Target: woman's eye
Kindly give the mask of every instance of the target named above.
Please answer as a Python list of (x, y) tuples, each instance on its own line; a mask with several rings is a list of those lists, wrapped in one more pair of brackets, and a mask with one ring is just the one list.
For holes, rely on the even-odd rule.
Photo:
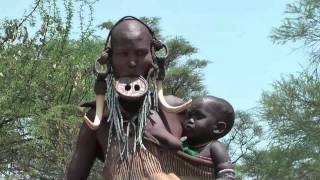
[(120, 51), (116, 53), (119, 55), (122, 56), (128, 56), (128, 52), (126, 51)]
[(124, 51), (120, 53), (122, 54), (120, 55), (127, 56), (128, 56), (128, 52)]
[(136, 55), (139, 56), (143, 56), (147, 54), (148, 52), (145, 50), (138, 50), (137, 52), (136, 50)]

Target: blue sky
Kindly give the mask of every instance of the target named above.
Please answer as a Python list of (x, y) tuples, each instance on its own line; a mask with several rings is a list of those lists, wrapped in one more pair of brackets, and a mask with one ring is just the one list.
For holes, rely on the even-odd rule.
[[(287, 3), (292, 3), (294, 0), (271, 0), (263, 1), (253, 0), (233, 1), (229, 0), (221, 1), (214, 0), (190, 1), (174, 0), (176, 1), (162, 0), (120, 0), (114, 1), (100, 0), (95, 7), (95, 25), (110, 19), (116, 20), (126, 15), (141, 16), (157, 16), (161, 18), (161, 25), (164, 35), (168, 37), (173, 37), (177, 35), (181, 35), (190, 41), (190, 43), (199, 49), (198, 53), (191, 57), (195, 58), (207, 59), (213, 62), (205, 69), (205, 83), (210, 94), (216, 96), (226, 99), (238, 110), (247, 110), (257, 106), (263, 90), (271, 90), (271, 83), (285, 75), (290, 73), (294, 73), (300, 70), (302, 65), (306, 63), (307, 55), (301, 50), (292, 50), (298, 47), (292, 44), (282, 45), (274, 45), (269, 37), (272, 28), (280, 25), (284, 17), (284, 13)], [(25, 9), (29, 9), (32, 4), (33, 0), (17, 0), (3, 1), (0, 8), (1, 13), (0, 18), (9, 17), (21, 17)], [(98, 32), (99, 34), (104, 35), (104, 32)]]

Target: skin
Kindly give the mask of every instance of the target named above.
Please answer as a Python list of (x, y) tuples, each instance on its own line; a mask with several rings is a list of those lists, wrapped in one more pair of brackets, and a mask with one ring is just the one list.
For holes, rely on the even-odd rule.
[[(223, 101), (221, 101), (217, 98), (208, 96), (209, 97), (201, 97), (194, 100), (190, 108), (189, 107), (188, 119), (183, 122), (184, 133), (187, 137), (187, 141), (191, 148), (200, 152), (200, 156), (206, 157), (210, 157), (214, 163), (214, 168), (216, 173), (224, 169), (235, 169), (228, 154), (228, 152), (224, 145), (217, 140), (226, 134), (227, 129), (227, 122), (231, 123), (225, 119), (230, 117), (226, 115), (229, 111), (233, 112), (233, 108)], [(233, 122), (233, 119), (229, 121)], [(234, 116), (231, 117), (234, 118)]]
[[(113, 30), (111, 37), (111, 42), (112, 48), (111, 50), (112, 58), (111, 62), (114, 74), (116, 78), (131, 76), (142, 76), (146, 78), (148, 72), (152, 66), (153, 59), (152, 61), (151, 37), (150, 33), (146, 27), (139, 22), (134, 20), (125, 20), (117, 25)], [(95, 131), (89, 129), (85, 122), (81, 127), (75, 150), (71, 161), (68, 167), (65, 179), (72, 180), (76, 180), (87, 179), (93, 164), (97, 158), (104, 162), (104, 155), (106, 154), (108, 134), (107, 133), (107, 129), (109, 129), (109, 125), (106, 121), (106, 117), (104, 117), (99, 128)], [(163, 111), (161, 106), (160, 114), (155, 111), (151, 112), (150, 122), (153, 122), (150, 129), (146, 128), (145, 133), (150, 135), (154, 127), (160, 135), (164, 132), (168, 132), (179, 140), (183, 133), (183, 127), (181, 126), (181, 122), (186, 119), (186, 113), (182, 113), (176, 114)], [(127, 113), (125, 117), (124, 115), (125, 120), (130, 120), (138, 111), (142, 101), (141, 100), (131, 101), (119, 99), (122, 106)], [(173, 96), (166, 97), (167, 102), (172, 105), (181, 105), (182, 100)], [(93, 120), (95, 115), (95, 107), (92, 105), (86, 116), (91, 120)], [(215, 152), (219, 152), (221, 148), (213, 144), (209, 151), (214, 156), (216, 156)], [(220, 152), (226, 152), (223, 148)]]
[[(114, 28), (111, 36), (112, 52), (112, 65), (114, 74), (116, 78), (131, 76), (142, 76), (146, 77), (149, 70), (152, 66), (151, 41), (151, 36), (147, 28), (139, 22), (134, 20), (125, 20), (119, 24)], [(99, 128), (95, 131), (91, 130), (84, 122), (80, 130), (79, 135), (72, 159), (68, 167), (65, 179), (72, 180), (76, 180), (87, 179), (93, 164), (97, 158), (104, 162), (104, 154), (106, 154), (108, 136), (107, 131), (109, 125), (106, 121), (106, 117), (104, 117)], [(160, 117), (164, 121), (169, 118), (171, 122), (166, 127), (168, 131), (172, 132), (177, 137), (181, 137), (182, 133), (182, 129), (180, 123), (181, 117), (178, 115), (167, 113), (163, 113), (161, 116), (154, 112), (152, 117), (154, 121), (161, 121)], [(137, 113), (141, 104), (142, 100), (130, 101), (120, 99), (120, 103), (124, 109), (129, 114), (125, 117), (128, 121), (133, 115)], [(87, 114), (87, 117), (92, 121), (95, 115), (95, 107), (92, 107)], [(175, 98), (170, 97), (168, 101), (175, 101)]]
[(114, 74), (116, 78), (130, 76), (138, 76), (142, 75), (146, 78), (148, 71), (152, 66), (153, 61), (150, 47), (152, 38), (147, 28), (140, 23), (141, 22), (127, 20), (115, 27), (111, 38), (112, 50), (112, 66), (114, 70)]
[[(228, 104), (225, 104), (222, 100), (222, 102), (214, 97), (207, 96), (209, 97), (201, 97), (194, 100), (193, 101), (191, 106), (188, 110), (187, 115), (183, 121), (181, 121), (184, 135), (187, 136), (187, 141), (191, 148), (200, 152), (200, 156), (206, 157), (210, 157), (213, 161), (215, 166), (214, 169), (218, 172), (224, 169), (234, 169), (227, 151), (224, 145), (216, 140), (226, 134), (226, 129), (227, 123), (223, 120), (229, 117), (225, 115), (226, 111), (224, 110), (229, 109)], [(147, 124), (146, 128), (150, 134), (154, 137), (159, 140), (159, 142), (168, 147), (175, 149), (182, 149), (181, 145), (181, 141), (175, 136), (165, 129), (165, 126), (161, 120), (162, 119), (154, 118), (151, 122)], [(233, 111), (232, 109), (229, 111)]]
[(204, 97), (200, 97), (193, 101), (191, 106), (188, 111), (188, 119), (183, 122), (184, 134), (188, 137), (188, 141), (191, 145), (195, 144), (196, 145), (208, 142), (214, 139), (218, 139), (219, 136), (225, 132), (227, 123), (223, 121), (224, 114), (221, 110), (220, 104), (219, 104), (212, 98)]
[[(182, 149), (180, 138), (182, 134), (182, 128), (181, 123), (179, 126), (174, 123), (178, 122), (180, 123), (182, 119), (186, 119), (186, 115), (184, 112), (177, 114), (173, 113), (169, 113), (164, 111), (163, 110), (161, 115), (170, 119), (175, 119), (180, 121), (176, 121), (170, 122), (171, 121), (166, 121), (164, 122), (168, 124), (164, 124), (164, 123), (160, 117), (160, 115), (153, 111), (152, 111), (150, 116), (150, 120), (147, 124), (145, 128), (146, 134), (147, 136), (151, 136), (155, 138), (159, 141), (159, 143), (163, 145), (163, 147), (166, 147), (170, 149), (176, 149), (174, 150)], [(176, 97), (172, 96), (168, 96), (164, 98), (166, 99), (166, 101), (171, 105), (177, 106), (183, 104), (182, 100)]]

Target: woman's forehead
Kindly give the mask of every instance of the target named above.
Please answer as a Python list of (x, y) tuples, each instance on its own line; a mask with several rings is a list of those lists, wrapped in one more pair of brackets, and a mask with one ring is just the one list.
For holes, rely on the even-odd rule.
[(151, 35), (148, 28), (146, 26), (139, 22), (135, 20), (125, 20), (116, 26), (112, 31), (111, 40), (112, 44), (113, 44), (119, 41), (150, 41), (151, 39)]

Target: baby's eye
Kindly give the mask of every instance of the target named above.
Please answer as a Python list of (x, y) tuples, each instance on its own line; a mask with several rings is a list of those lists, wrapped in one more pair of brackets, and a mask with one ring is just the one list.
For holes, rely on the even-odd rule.
[(202, 119), (206, 117), (200, 112), (193, 112), (191, 116), (194, 118), (192, 119)]
[(195, 120), (206, 118), (205, 117), (201, 112), (197, 111), (191, 111), (189, 112), (188, 113), (188, 118), (193, 118)]

